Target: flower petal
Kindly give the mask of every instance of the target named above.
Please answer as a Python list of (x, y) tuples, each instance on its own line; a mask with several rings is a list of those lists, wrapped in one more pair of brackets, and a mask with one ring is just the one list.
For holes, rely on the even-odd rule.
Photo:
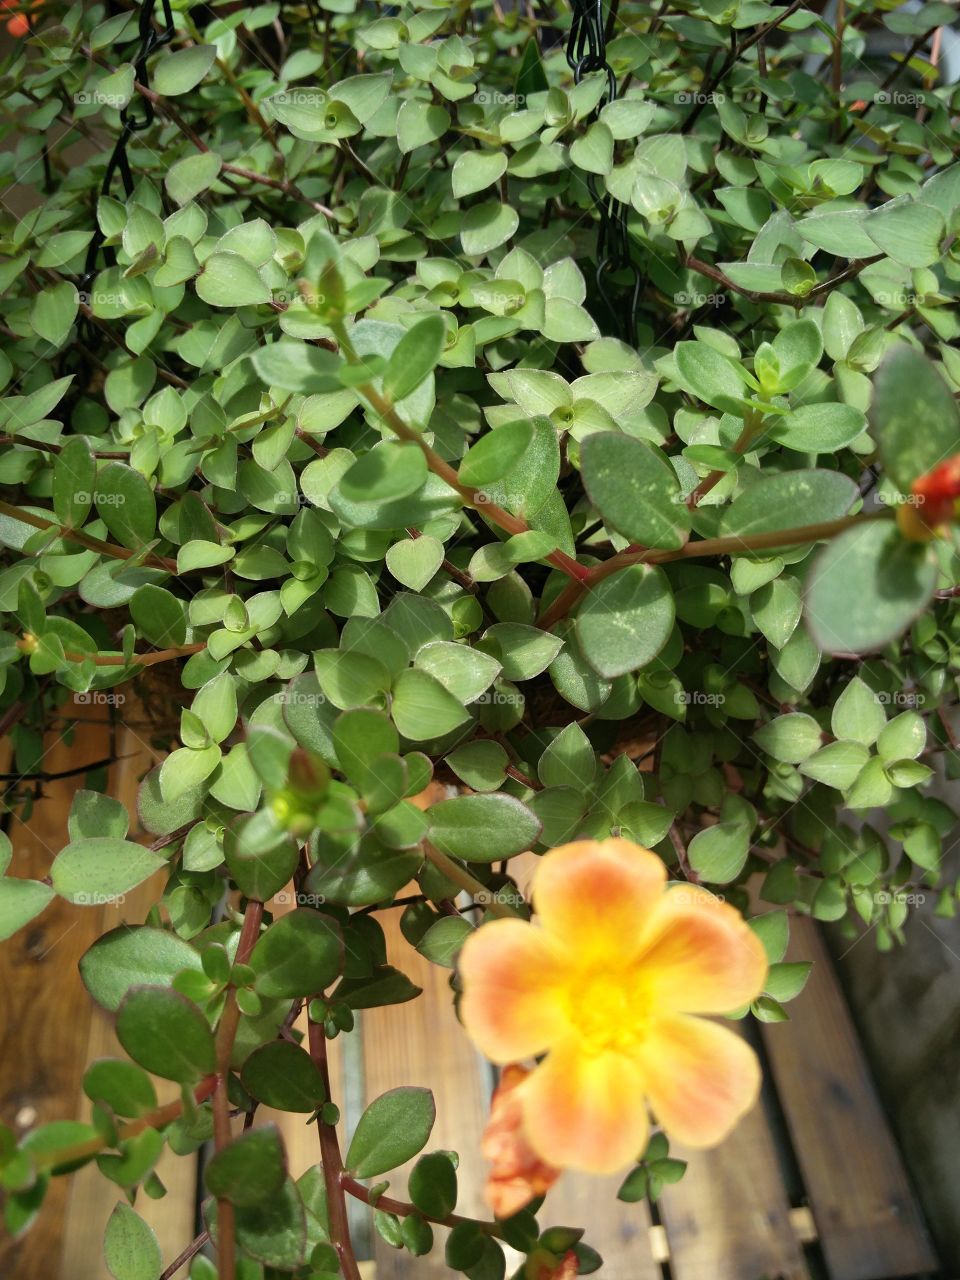
[(769, 966), (762, 943), (737, 910), (695, 886), (676, 886), (663, 896), (648, 924), (644, 948), (638, 960), (657, 1008), (680, 1013), (729, 1013), (757, 998), (763, 990)]
[(737, 1033), (723, 1026), (698, 1018), (682, 1015), (657, 1020), (642, 1051), (646, 1091), (656, 1119), (670, 1138), (692, 1147), (709, 1147), (720, 1143), (757, 1100), (761, 1083), (760, 1065), (753, 1050)]
[(667, 877), (665, 866), (654, 853), (627, 840), (612, 838), (601, 841), (585, 840), (562, 845), (545, 854), (533, 878), (534, 909), (547, 931), (576, 946), (581, 955), (602, 955), (615, 952), (620, 962), (628, 958), (643, 932), (645, 922), (662, 896)]
[(467, 939), (459, 957), (459, 969), (463, 985), (460, 1014), (464, 1027), (481, 1052), (495, 1062), (503, 1064), (544, 1052), (559, 1038), (569, 1033), (570, 1026), (562, 994), (565, 971), (562, 953), (539, 928), (524, 921), (500, 919), (484, 925)]
[(524, 1119), (528, 1141), (543, 1160), (557, 1168), (572, 1168), (598, 1174), (616, 1172), (639, 1158), (647, 1142), (648, 1124), (642, 1075), (636, 1059), (613, 1050), (586, 1056), (574, 1038), (553, 1050), (523, 1086)]

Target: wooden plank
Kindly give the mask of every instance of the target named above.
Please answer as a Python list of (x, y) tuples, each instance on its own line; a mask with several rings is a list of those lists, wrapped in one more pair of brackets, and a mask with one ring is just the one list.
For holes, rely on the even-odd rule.
[(688, 1169), (681, 1183), (666, 1188), (659, 1203), (668, 1241), (671, 1275), (677, 1280), (757, 1280), (774, 1275), (779, 1280), (806, 1280), (808, 1272), (791, 1220), (789, 1203), (762, 1101), (738, 1124), (728, 1139), (718, 1147), (707, 1151), (686, 1151), (678, 1145), (670, 1153), (688, 1161)]
[[(417, 999), (402, 1005), (366, 1011), (361, 1015), (365, 1096), (367, 1103), (387, 1090), (402, 1085), (419, 1085), (433, 1090), (438, 1115), (427, 1149), (454, 1149), (461, 1153), (458, 1211), (472, 1216), (489, 1217), (482, 1196), (485, 1168), (478, 1150), (488, 1108), (491, 1079), (482, 1060), (478, 1057), (456, 1019), (448, 971), (429, 963), (415, 952), (399, 933), (396, 911), (381, 916), (387, 937), (388, 959), (424, 989)], [(431, 1255), (418, 1259), (392, 1249), (377, 1237), (374, 1243), (377, 1280), (449, 1280), (442, 1256), (442, 1229), (437, 1229), (438, 1243)], [(404, 1199), (407, 1167), (392, 1176), (392, 1193)]]
[[(123, 1192), (90, 1164), (71, 1178), (64, 1229), (63, 1280), (111, 1280), (102, 1259), (102, 1240), (106, 1222)], [(155, 1170), (167, 1188), (167, 1195), (157, 1201), (139, 1194), (135, 1207), (157, 1234), (165, 1262), (171, 1262), (194, 1236), (195, 1198), (197, 1167), (196, 1157), (177, 1157), (166, 1148)], [(136, 797), (139, 778), (153, 764), (153, 754), (134, 730), (124, 727), (118, 738), (119, 761), (110, 770), (109, 793), (124, 804), (131, 815), (131, 837), (137, 838)], [(141, 923), (163, 889), (166, 874), (162, 871), (126, 896), (122, 904), (103, 907), (98, 931), (99, 935), (122, 923)], [(104, 1056), (125, 1056), (116, 1040), (113, 1016), (94, 1004), (84, 1065)], [(167, 1081), (155, 1080), (159, 1098), (165, 1101), (175, 1096), (175, 1088)], [(78, 1114), (85, 1119), (91, 1110), (85, 1099)], [(89, 1006), (89, 998), (81, 986), (79, 998)]]
[[(102, 908), (79, 908), (55, 898), (42, 915), (0, 947), (0, 1119), (19, 1134), (39, 1124), (76, 1115), (91, 1018), (91, 1004), (80, 982), (76, 963), (99, 934)], [(83, 784), (83, 775), (44, 783), (44, 798), (36, 803), (29, 821), (12, 820), (9, 833), (14, 851), (9, 874), (31, 878), (46, 877), (54, 856), (66, 842), (66, 823), (72, 796)], [(0, 1273), (10, 1280), (32, 1280), (38, 1276), (59, 1276), (70, 1180), (52, 1179), (38, 1226), (16, 1245), (0, 1236)], [(104, 719), (79, 730), (73, 746), (55, 734), (48, 737), (42, 767), (47, 773), (59, 773), (108, 755), (111, 737)]]
[(560, 1225), (585, 1228), (584, 1240), (601, 1254), (604, 1264), (600, 1273), (604, 1280), (661, 1280), (662, 1272), (655, 1255), (655, 1233), (646, 1203), (626, 1204), (615, 1198), (624, 1174), (604, 1178), (567, 1171), (548, 1194), (544, 1205), (538, 1216), (541, 1226)]
[(806, 990), (790, 1007), (790, 1022), (763, 1027), (764, 1043), (810, 1202), (831, 1280), (888, 1280), (937, 1270), (937, 1263), (823, 940), (814, 922), (800, 917), (791, 922), (790, 959), (813, 959), (814, 967)]

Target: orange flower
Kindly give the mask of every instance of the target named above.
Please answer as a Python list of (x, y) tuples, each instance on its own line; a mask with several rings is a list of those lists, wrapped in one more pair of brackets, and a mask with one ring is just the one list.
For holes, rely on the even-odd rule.
[[(15, 38), (22, 38), (30, 33), (30, 21), (28, 16), (22, 12), (7, 20), (6, 27), (8, 34)], [(0, 10), (8, 10), (19, 6), (23, 0), (0, 0)], [(30, 7), (36, 7), (40, 0), (34, 0)]]
[(485, 1196), (488, 1205), (497, 1218), (507, 1218), (518, 1212), (536, 1197), (545, 1194), (559, 1177), (561, 1172), (539, 1159), (526, 1140), (523, 1131), (523, 1119), (520, 1087), (531, 1074), (529, 1070), (513, 1063), (504, 1069), (491, 1103), (491, 1112), (481, 1143), (481, 1152), (493, 1167), (486, 1183)]
[(911, 487), (913, 502), (899, 506), (897, 510), (897, 520), (901, 533), (911, 540), (928, 541), (935, 537), (938, 529), (949, 522), (954, 516), (956, 500), (960, 495), (960, 453), (947, 460), (914, 481)]
[(650, 851), (623, 839), (569, 843), (545, 854), (534, 873), (533, 902), (540, 924), (501, 919), (485, 925), (467, 940), (460, 959), (463, 988), (461, 1014), (466, 1030), (483, 1053), (500, 1064), (547, 1054), (520, 1090), (525, 1138), (539, 1158), (550, 1165), (608, 1174), (636, 1160), (647, 1143), (649, 1103), (660, 1125), (679, 1142), (701, 1148), (719, 1143), (756, 1101), (760, 1084), (759, 1064), (751, 1048), (731, 1030), (693, 1015), (727, 1013), (755, 999), (764, 988), (768, 965), (762, 945), (736, 910), (690, 884), (668, 888), (665, 865)]

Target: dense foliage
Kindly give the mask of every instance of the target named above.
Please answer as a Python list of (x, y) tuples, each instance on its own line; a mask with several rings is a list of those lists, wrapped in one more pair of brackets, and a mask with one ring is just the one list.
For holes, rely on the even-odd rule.
[[(579, 9), (567, 65), (568, 7), (430, 3), (190, 4), (174, 11), (25, 5), (6, 59), (1, 364), (2, 721), (22, 783), (7, 798), (28, 811), (48, 731), (69, 725), (77, 706), (176, 671), (183, 705), (164, 762), (141, 782), (138, 817), (153, 843), (134, 842), (123, 806), (93, 789), (78, 793), (67, 843), (42, 881), (18, 877), (15, 849), (0, 856), (0, 936), (11, 937), (58, 895), (78, 906), (115, 900), (162, 868), (167, 882), (147, 924), (102, 937), (81, 965), (91, 998), (114, 1012), (126, 1058), (95, 1063), (85, 1079), (94, 1121), (0, 1136), (8, 1229), (23, 1231), (39, 1212), (48, 1178), (92, 1159), (125, 1193), (161, 1191), (151, 1170), (165, 1142), (185, 1156), (215, 1138), (205, 1181), (221, 1279), (277, 1274), (357, 1280), (343, 1201), (423, 1150), (434, 1118), (428, 1092), (403, 1086), (371, 1105), (341, 1159), (323, 1047), (367, 1007), (416, 999), (419, 989), (387, 961), (378, 916), (404, 891), (401, 928), (411, 947), (453, 971), (459, 946), (487, 915), (530, 914), (509, 859), (580, 837), (624, 836), (657, 851), (675, 878), (708, 886), (750, 917), (772, 964), (755, 1016), (778, 1021), (807, 971), (783, 960), (791, 911), (897, 942), (911, 901), (932, 895), (952, 915), (957, 892), (940, 878), (941, 842), (955, 815), (927, 792), (938, 760), (956, 777), (948, 714), (956, 699), (958, 554), (950, 519), (960, 483), (958, 316), (960, 165), (951, 165), (958, 91), (941, 83), (925, 37), (954, 14), (947, 4), (839, 3), (839, 30), (797, 0), (784, 9), (758, 0), (623, 0), (618, 13)], [(503, 1240), (523, 1255), (520, 1275), (552, 1278), (598, 1267), (594, 1249), (523, 1211), (504, 1221), (456, 1223), (444, 1240), (448, 1265), (478, 1280), (504, 1276)], [(383, 1200), (374, 1221), (389, 1243), (422, 1255), (457, 1204), (455, 1159), (436, 1151), (420, 1158), (405, 1201)], [(318, 1117), (321, 1164), (293, 1182), (276, 1129), (258, 1124), (231, 1138), (229, 1107), (253, 1114), (259, 1103)], [(106, 1262), (118, 1280), (156, 1280), (165, 1264), (150, 1230), (123, 1199), (107, 1229)], [(636, 1200), (683, 1171), (658, 1134), (620, 1193)], [(149, 1072), (183, 1088), (161, 1109)], [(273, 898), (294, 879), (300, 905), (283, 915)], [(896, 58), (872, 56), (878, 34), (901, 41)], [(289, 1029), (302, 1006), (310, 1015), (304, 1044)]]

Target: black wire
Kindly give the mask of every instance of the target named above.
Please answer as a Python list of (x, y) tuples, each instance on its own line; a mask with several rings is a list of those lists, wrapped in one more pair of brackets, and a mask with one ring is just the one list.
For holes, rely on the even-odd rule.
[[(136, 92), (120, 113), (121, 130), (108, 161), (99, 195), (108, 196), (118, 172), (127, 198), (133, 194), (134, 183), (127, 152), (127, 148), (133, 135), (148, 128), (154, 121), (154, 108), (151, 100), (144, 96), (141, 103), (142, 114), (138, 117), (133, 104), (139, 101)], [(148, 60), (158, 48), (170, 41), (175, 33), (173, 16), (169, 0), (161, 0), (165, 27), (159, 31), (152, 25), (156, 0), (142, 0), (139, 12), (139, 47), (134, 61), (135, 81), (149, 88)], [(80, 287), (81, 294), (86, 294), (96, 273), (97, 258), (103, 246), (104, 235), (97, 220), (93, 237), (88, 247)]]
[[(636, 318), (641, 286), (640, 272), (630, 253), (630, 241), (627, 223), (628, 206), (600, 188), (596, 174), (587, 174), (584, 180), (598, 213), (596, 284), (601, 298), (611, 313), (622, 336), (632, 345), (636, 346)], [(605, 104), (617, 100), (617, 84), (615, 74), (606, 59), (606, 23), (603, 0), (571, 0), (573, 16), (566, 47), (566, 57), (577, 84), (590, 72), (603, 71), (607, 78), (607, 90), (594, 112), (594, 117)], [(632, 278), (629, 306), (625, 308), (616, 304), (611, 292), (610, 275), (627, 270)]]

